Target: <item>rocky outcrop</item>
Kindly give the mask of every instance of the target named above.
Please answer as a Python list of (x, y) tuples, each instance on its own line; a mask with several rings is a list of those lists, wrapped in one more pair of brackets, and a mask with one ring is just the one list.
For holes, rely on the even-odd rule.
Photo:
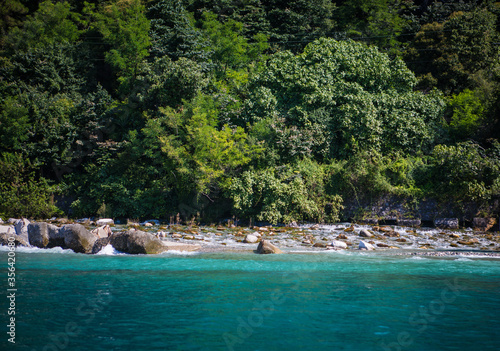
[(436, 228), (445, 229), (458, 229), (459, 227), (459, 222), (458, 218), (436, 218), (434, 221), (434, 225)]
[(267, 240), (262, 240), (259, 244), (256, 251), (259, 254), (282, 254), (283, 252), (277, 247), (271, 243)]
[(369, 243), (362, 241), (360, 241), (358, 248), (360, 250), (374, 250), (375, 248), (374, 246)]
[(398, 219), (397, 222), (398, 226), (413, 227), (420, 227), (421, 225), (421, 221), (420, 219), (416, 219), (402, 218), (403, 219)]
[(95, 242), (97, 239), (94, 235), (89, 232), (85, 227), (80, 224), (72, 224), (64, 226), (60, 229), (61, 233), (64, 238), (64, 243), (65, 247), (71, 249), (75, 252), (80, 253), (91, 253)]
[(117, 233), (110, 235), (110, 243), (116, 250), (131, 254), (157, 254), (168, 250), (168, 247), (163, 244), (161, 240), (152, 234), (140, 231), (128, 231)]
[(10, 241), (13, 241), (16, 247), (21, 246), (30, 246), (28, 242), (26, 241), (21, 237), (15, 234), (1, 233), (0, 234), (0, 245), (8, 245)]
[(473, 219), (473, 226), (474, 230), (483, 231), (487, 231), (491, 229), (495, 226), (496, 222), (495, 218), (481, 218), (477, 217)]

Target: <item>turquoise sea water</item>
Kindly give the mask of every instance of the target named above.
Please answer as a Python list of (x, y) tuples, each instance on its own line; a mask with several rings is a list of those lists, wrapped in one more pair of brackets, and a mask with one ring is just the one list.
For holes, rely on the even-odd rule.
[[(17, 253), (16, 345), (8, 344), (5, 331), (0, 342), (0, 349), (25, 350), (323, 350), (500, 350), (500, 260), (414, 258), (373, 253), (338, 253), (267, 255), (232, 253), (218, 253), (187, 255), (132, 256), (128, 255), (91, 256), (53, 250)], [(6, 284), (7, 253), (0, 253), (2, 281)], [(7, 320), (7, 302), (5, 298), (0, 306), (3, 326)]]

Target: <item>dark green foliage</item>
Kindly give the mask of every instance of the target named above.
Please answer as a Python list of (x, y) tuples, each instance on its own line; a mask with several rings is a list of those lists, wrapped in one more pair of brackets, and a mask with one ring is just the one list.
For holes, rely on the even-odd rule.
[(56, 215), (60, 215), (61, 211), (57, 208), (53, 202), (53, 195), (57, 192), (57, 188), (50, 185), (47, 179), (36, 177), (36, 166), (33, 165), (20, 154), (3, 153), (0, 159), (0, 199), (0, 217), (7, 218), (12, 217), (47, 218)]
[(151, 22), (151, 29), (150, 34), (152, 46), (151, 49), (151, 54), (158, 57), (167, 56), (175, 60), (183, 57), (191, 59), (203, 64), (208, 60), (209, 54), (205, 49), (208, 47), (208, 43), (199, 29), (195, 27), (194, 20), (186, 10), (181, 0), (162, 0), (155, 2), (148, 10), (148, 17)]
[(202, 219), (212, 221), (231, 216), (277, 223), (294, 221), (338, 221), (343, 204), (365, 206), (391, 196), (413, 206), (421, 199), (429, 198), (461, 206), (474, 202), (486, 214), (491, 203), (500, 196), (500, 153), (497, 139), (500, 132), (500, 70), (499, 51), (500, 7), (493, 1), (430, 1), (385, 0), (365, 1), (198, 0), (20, 1), (10, 0), (0, 3), (0, 194), (3, 200), (0, 216), (46, 217), (59, 213), (50, 198), (55, 194), (65, 198), (67, 216), (169, 217), (179, 215), (185, 220)]
[(270, 121), (269, 126), (274, 132), (273, 142), (277, 143), (281, 154), (285, 161), (297, 157), (326, 156), (344, 158), (356, 150), (371, 148), (381, 151), (396, 149), (411, 152), (428, 149), (434, 140), (437, 125), (444, 105), (438, 95), (424, 95), (412, 90), (416, 82), (415, 77), (399, 59), (393, 61), (375, 48), (352, 42), (340, 42), (329, 39), (321, 39), (307, 46), (303, 53), (296, 56), (286, 52), (274, 55), (267, 63), (266, 68), (252, 80), (252, 94), (247, 101), (246, 116), (251, 123), (264, 119)]
[(470, 142), (459, 143), (453, 146), (437, 145), (432, 153), (430, 161), (420, 182), (429, 194), (442, 201), (464, 205), (473, 202), (487, 207), (488, 201), (494, 196), (500, 196), (500, 145), (495, 140), (491, 148), (486, 150), (477, 144)]
[(243, 218), (252, 218), (256, 220), (269, 222), (274, 224), (281, 223), (289, 223), (296, 221), (337, 222), (342, 208), (342, 198), (337, 195), (327, 194), (325, 185), (329, 177), (329, 167), (318, 164), (309, 160), (304, 160), (294, 164), (276, 168), (267, 168), (259, 170), (251, 170), (243, 172), (240, 177), (234, 179), (230, 187), (230, 193), (237, 214)]

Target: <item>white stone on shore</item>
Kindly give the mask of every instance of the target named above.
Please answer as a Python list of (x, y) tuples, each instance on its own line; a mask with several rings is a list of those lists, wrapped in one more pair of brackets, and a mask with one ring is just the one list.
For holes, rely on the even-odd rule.
[(101, 218), (103, 219), (99, 219), (96, 223), (97, 226), (110, 225), (114, 225), (114, 220), (110, 218)]
[(334, 240), (331, 244), (331, 246), (337, 249), (347, 249), (347, 244), (345, 242), (337, 240)]
[(256, 231), (252, 233), (249, 235), (253, 235), (259, 238), (263, 237), (262, 236), (259, 232)]
[(375, 247), (372, 245), (363, 241), (360, 241), (358, 249), (359, 248), (361, 250), (375, 250)]
[(248, 236), (247, 234), (244, 240), (245, 243), (257, 243), (259, 240), (260, 239), (256, 236), (252, 234), (248, 234)]
[(105, 238), (109, 237), (112, 233), (111, 229), (109, 225), (105, 225), (101, 226), (92, 230), (91, 233), (95, 235), (96, 237), (101, 238)]

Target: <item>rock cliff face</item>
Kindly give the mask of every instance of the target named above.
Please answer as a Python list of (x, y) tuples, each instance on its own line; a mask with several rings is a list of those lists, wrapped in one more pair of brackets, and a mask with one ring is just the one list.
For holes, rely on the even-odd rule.
[[(370, 224), (377, 224), (380, 222), (391, 222), (399, 225), (412, 227), (437, 225), (449, 228), (456, 227), (457, 225), (483, 228), (495, 226), (489, 218), (482, 221), (476, 219), (480, 209), (477, 204), (444, 204), (434, 199), (428, 199), (422, 200), (416, 204), (409, 204), (403, 199), (395, 197), (383, 197), (371, 203), (345, 199), (344, 203), (343, 220), (349, 221), (354, 220), (361, 223)], [(489, 211), (494, 217), (500, 215), (500, 199), (495, 199), (491, 204)], [(485, 220), (488, 224), (484, 225)]]

